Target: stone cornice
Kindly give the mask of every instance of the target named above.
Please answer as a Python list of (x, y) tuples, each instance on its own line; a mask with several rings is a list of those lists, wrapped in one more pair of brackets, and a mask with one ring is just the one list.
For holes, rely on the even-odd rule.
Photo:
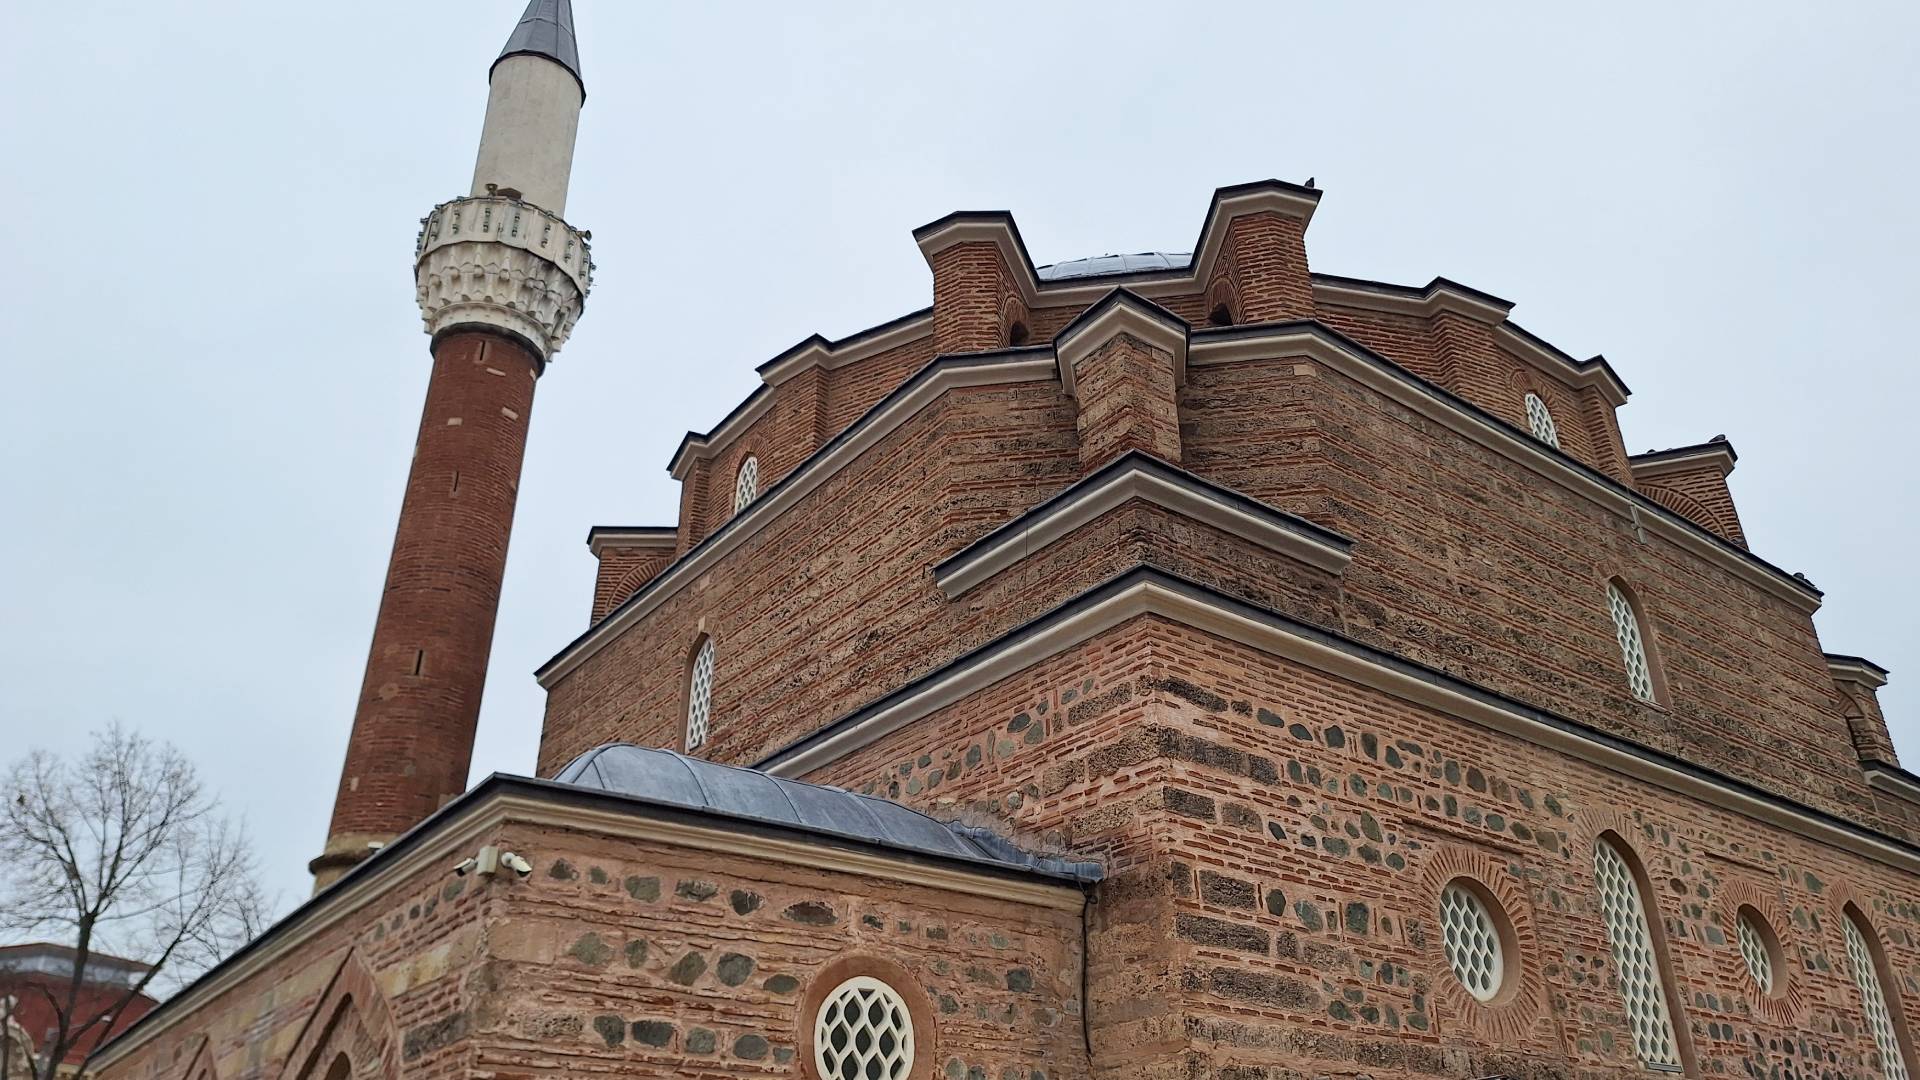
[[(845, 873), (1070, 912), (1082, 911), (1086, 894), (1079, 883), (1044, 873), (904, 852), (878, 844), (819, 836), (776, 822), (748, 822), (605, 791), (497, 773), (490, 776), (264, 931), (261, 935), (130, 1026), (101, 1050), (92, 1067), (102, 1070), (152, 1041), (194, 1010), (227, 993), (364, 906), (391, 898), (398, 884), (438, 864), (450, 869), (471, 847), (510, 823), (568, 829), (596, 836), (660, 843), (816, 870)], [(493, 887), (528, 888), (504, 871), (492, 879)]]
[(739, 436), (772, 406), (775, 388), (800, 373), (815, 367), (836, 369), (931, 335), (932, 309), (924, 309), (833, 342), (816, 333), (756, 369), (764, 382), (708, 433), (687, 432), (668, 464), (668, 470), (675, 479), (684, 480), (694, 461), (712, 457)]
[(480, 327), (506, 334), (526, 344), (542, 365), (563, 346), (584, 308), (594, 270), (587, 234), (574, 229), (558, 216), (532, 204), (501, 195), (456, 198), (438, 206), (423, 220), (416, 246), (416, 291), (425, 329), (436, 339), (453, 330)]
[(647, 548), (672, 550), (677, 544), (678, 530), (674, 527), (642, 527), (592, 526), (586, 541), (593, 555), (598, 559), (606, 550), (626, 550)]
[(1189, 367), (1218, 363), (1302, 356), (1319, 361), (1469, 439), (1654, 532), (1809, 614), (1819, 607), (1821, 593), (1809, 583), (1724, 540), (1713, 533), (1465, 401), (1421, 379), (1329, 327), (1309, 320), (1193, 330), (1189, 346)]
[(1311, 277), (1315, 304), (1327, 304), (1427, 318), (1446, 312), (1456, 313), (1489, 324), (1498, 324), (1504, 321), (1514, 306), (1511, 302), (1438, 276), (1423, 288), (1317, 273)]
[(1864, 658), (1850, 655), (1828, 653), (1823, 654), (1831, 676), (1836, 682), (1856, 683), (1870, 690), (1877, 690), (1888, 682), (1889, 674), (1888, 670)]
[(1734, 470), (1737, 456), (1731, 444), (1722, 438), (1700, 444), (1657, 451), (1630, 456), (1628, 460), (1631, 474), (1636, 481), (1680, 473), (1695, 472), (1704, 467), (1716, 469), (1723, 479)]
[(1897, 796), (1916, 805), (1920, 805), (1920, 777), (1896, 766), (1879, 762), (1865, 763), (1864, 771), (1869, 785), (1877, 789)]
[(1130, 335), (1151, 347), (1166, 351), (1173, 357), (1175, 387), (1185, 384), (1189, 326), (1175, 315), (1123, 288), (1114, 288), (1104, 299), (1090, 307), (1058, 333), (1053, 342), (1062, 390), (1069, 396), (1075, 396), (1075, 369), (1081, 360), (1122, 334)]
[(1056, 374), (1054, 354), (1049, 346), (988, 353), (945, 356), (934, 360), (743, 510), (672, 563), (644, 587), (539, 668), (535, 676), (543, 687), (549, 687), (645, 616), (869, 448), (951, 388), (1054, 380)]
[(1008, 677), (1134, 619), (1150, 615), (1231, 640), (1271, 655), (1575, 758), (1910, 873), (1920, 873), (1920, 847), (1679, 758), (1515, 700), (1491, 690), (1157, 570), (1133, 570), (760, 760), (755, 766), (777, 776), (800, 778)]
[(1084, 525), (1135, 499), (1156, 505), (1329, 573), (1341, 573), (1351, 560), (1351, 539), (1199, 477), (1139, 451), (1130, 451), (1040, 505), (981, 538), (933, 568), (934, 583), (952, 600)]

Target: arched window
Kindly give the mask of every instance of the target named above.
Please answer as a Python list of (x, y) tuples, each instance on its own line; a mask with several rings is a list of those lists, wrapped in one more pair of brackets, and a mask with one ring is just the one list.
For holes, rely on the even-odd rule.
[(738, 514), (755, 500), (759, 494), (757, 457), (749, 454), (738, 468), (733, 498), (733, 513)]
[(1223, 302), (1212, 307), (1209, 316), (1209, 324), (1218, 327), (1231, 326), (1233, 322), (1232, 314), (1228, 305)]
[(327, 1071), (325, 1080), (350, 1080), (352, 1069), (351, 1063), (346, 1053), (341, 1053), (334, 1060)]
[(712, 637), (705, 637), (696, 652), (689, 676), (685, 738), (685, 748), (690, 751), (702, 747), (709, 732), (711, 712), (711, 697), (714, 677), (715, 647)]
[(1524, 400), (1526, 415), (1532, 434), (1541, 441), (1557, 449), (1560, 445), (1557, 433), (1557, 427), (1549, 410), (1544, 401), (1536, 394), (1528, 392)]
[(1612, 834), (1603, 834), (1594, 841), (1594, 864), (1603, 919), (1614, 959), (1620, 993), (1638, 1054), (1648, 1067), (1677, 1071), (1683, 1066), (1663, 984), (1663, 961), (1652, 933), (1629, 856)]
[(1013, 347), (1021, 347), (1027, 345), (1030, 339), (1030, 332), (1025, 322), (1014, 322), (1010, 327), (1008, 333), (1008, 346)]
[(1629, 686), (1637, 697), (1648, 702), (1656, 702), (1655, 686), (1640, 618), (1630, 598), (1617, 581), (1608, 584), (1608, 599), (1617, 639), (1622, 655)]
[(1857, 908), (1849, 903), (1840, 920), (1845, 940), (1848, 968), (1861, 995), (1866, 1026), (1871, 1033), (1881, 1060), (1881, 1074), (1889, 1080), (1908, 1080), (1909, 1074), (1898, 1012), (1898, 998), (1888, 994), (1883, 983), (1877, 936)]

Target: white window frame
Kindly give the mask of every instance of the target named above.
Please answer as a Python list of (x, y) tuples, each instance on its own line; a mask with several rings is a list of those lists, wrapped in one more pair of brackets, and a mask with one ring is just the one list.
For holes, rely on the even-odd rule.
[(1646, 646), (1645, 630), (1638, 609), (1618, 582), (1608, 582), (1607, 599), (1629, 687), (1637, 698), (1650, 703), (1657, 703), (1657, 693), (1651, 663)]
[(1772, 996), (1777, 976), (1768, 939), (1769, 928), (1763, 926), (1759, 915), (1751, 909), (1743, 907), (1736, 914), (1736, 938), (1739, 951), (1754, 982), (1764, 996)]
[(759, 491), (759, 469), (757, 456), (749, 454), (742, 462), (736, 473), (736, 481), (733, 497), (733, 511), (736, 515), (749, 506), (757, 499)]
[(1524, 397), (1524, 408), (1531, 432), (1536, 439), (1556, 449), (1560, 448), (1557, 427), (1550, 410), (1542, 398), (1535, 393), (1529, 392)]
[(690, 751), (700, 748), (706, 743), (711, 728), (711, 703), (715, 664), (715, 646), (713, 637), (709, 636), (702, 639), (689, 672), (687, 710), (685, 728), (685, 748)]
[(1472, 997), (1484, 1005), (1494, 1002), (1504, 989), (1507, 964), (1500, 915), (1465, 879), (1455, 878), (1442, 888), (1439, 905), (1443, 950), (1452, 972)]
[[(916, 1044), (912, 1013), (904, 997), (889, 984), (871, 976), (859, 975), (846, 979), (824, 997), (814, 1019), (814, 1065), (822, 1080), (841, 1080), (852, 1065), (852, 1077), (867, 1077), (867, 1066), (878, 1059), (881, 1080), (903, 1080), (911, 1074)], [(877, 1038), (863, 1051), (855, 1048), (852, 1039), (846, 1048), (836, 1048), (831, 1041), (833, 1030), (844, 1023), (857, 1032), (862, 1027), (872, 1031), (872, 1010), (877, 1004), (895, 1041), (891, 1051), (882, 1049)], [(847, 1005), (858, 1005), (857, 1019), (848, 1022)]]
[(1603, 919), (1614, 962), (1616, 979), (1636, 1051), (1645, 1067), (1662, 1071), (1679, 1071), (1683, 1068), (1678, 1037), (1664, 987), (1664, 957), (1659, 953), (1634, 870), (1631, 856), (1606, 834), (1594, 839), (1593, 859)]
[(1873, 933), (1852, 910), (1842, 912), (1841, 919), (1850, 973), (1861, 995), (1863, 1020), (1881, 1056), (1884, 1080), (1909, 1080), (1909, 1073), (1896, 1027), (1897, 1021), (1888, 1004), (1888, 996), (1875, 961), (1875, 953), (1866, 935)]

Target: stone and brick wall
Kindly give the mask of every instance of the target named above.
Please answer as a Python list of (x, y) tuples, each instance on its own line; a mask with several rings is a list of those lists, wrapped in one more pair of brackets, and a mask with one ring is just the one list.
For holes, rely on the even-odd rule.
[(602, 1075), (735, 1077), (800, 1076), (815, 1003), (835, 975), (858, 965), (927, 1010), (915, 1023), (917, 1077), (1004, 1077), (1011, 1068), (1060, 1080), (1086, 1076), (1081, 1023), (1079, 914), (897, 882), (554, 829), (519, 825), (507, 841), (539, 854), (533, 877), (512, 889), (489, 939), (488, 985), (502, 1005), (474, 1030), (474, 1066), (481, 1074), (527, 1078)]
[[(1090, 1010), (1096, 1075), (1135, 1077), (1460, 1076), (1638, 1075), (1593, 881), (1592, 842), (1614, 830), (1644, 865), (1680, 995), (1672, 1006), (1695, 1075), (1877, 1074), (1837, 920), (1851, 902), (1877, 930), (1909, 1017), (1920, 1007), (1920, 915), (1911, 875), (1516, 738), (1159, 618), (1143, 617), (1042, 662), (818, 770), (808, 778), (895, 798), (935, 814), (989, 823), (1028, 842), (1104, 857), (1110, 870), (1090, 912)], [(1507, 1005), (1478, 1006), (1448, 970), (1438, 931), (1438, 889), (1458, 874), (1484, 882), (1516, 926), (1518, 991)], [(1754, 990), (1732, 937), (1740, 905), (1762, 911), (1785, 948), (1784, 992), (1769, 998)]]

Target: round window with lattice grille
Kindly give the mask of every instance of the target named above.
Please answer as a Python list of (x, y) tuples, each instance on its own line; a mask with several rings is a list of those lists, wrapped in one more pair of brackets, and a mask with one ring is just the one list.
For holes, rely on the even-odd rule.
[(909, 1006), (893, 988), (877, 978), (861, 975), (847, 979), (826, 995), (817, 1016), (814, 1037), (815, 1066), (823, 1080), (903, 1080), (909, 1075), (914, 1059), (914, 1032)]
[(1499, 997), (1506, 981), (1506, 950), (1503, 944), (1504, 920), (1501, 913), (1464, 879), (1455, 879), (1443, 888), (1440, 898), (1442, 940), (1446, 957), (1454, 974), (1473, 997), (1483, 1003), (1490, 1003)]

